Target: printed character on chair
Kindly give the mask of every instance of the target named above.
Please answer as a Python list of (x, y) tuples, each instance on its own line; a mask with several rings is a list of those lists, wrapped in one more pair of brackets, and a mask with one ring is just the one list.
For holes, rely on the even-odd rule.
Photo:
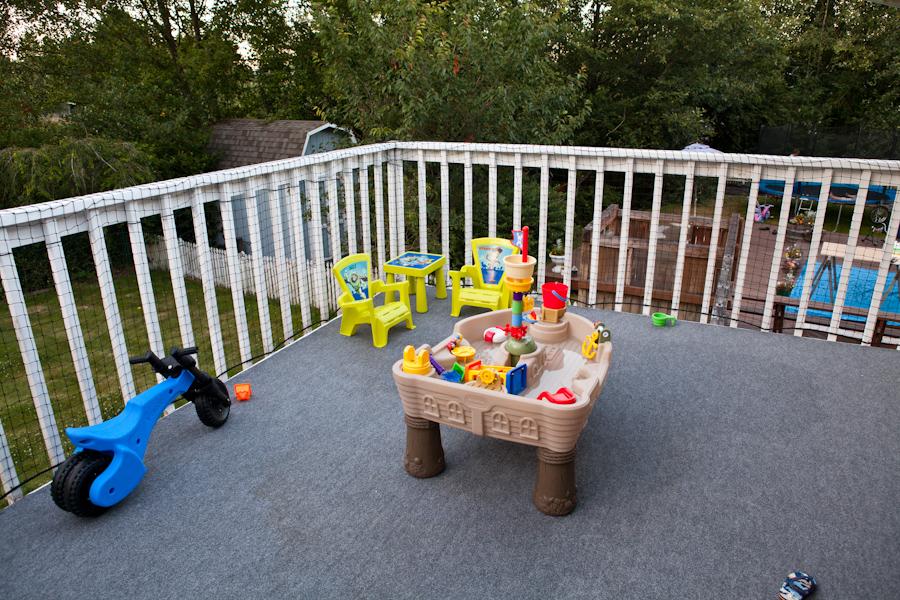
[[(344, 293), (339, 297), (339, 304), (342, 310), (341, 335), (351, 336), (355, 334), (360, 324), (369, 324), (372, 328), (373, 342), (376, 347), (384, 347), (387, 342), (387, 333), (390, 328), (401, 322), (405, 322), (408, 329), (414, 329), (410, 307), (407, 282), (388, 283), (372, 279), (370, 254), (361, 253), (346, 257), (333, 266), (332, 270)], [(387, 302), (381, 306), (375, 307), (374, 297), (381, 292), (399, 292), (399, 301)]]
[[(449, 274), (452, 280), (452, 303), (451, 312), (452, 316), (458, 316), (462, 306), (467, 305), (498, 310), (510, 307), (511, 295), (505, 285), (503, 258), (521, 252), (510, 241), (500, 238), (478, 238), (471, 241), (475, 265), (465, 265), (458, 271), (451, 270)], [(471, 278), (472, 288), (462, 288), (463, 278)]]

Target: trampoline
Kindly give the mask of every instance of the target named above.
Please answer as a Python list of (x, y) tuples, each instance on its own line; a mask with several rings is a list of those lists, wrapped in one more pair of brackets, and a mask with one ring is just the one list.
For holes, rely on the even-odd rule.
[[(866, 201), (866, 206), (873, 206), (869, 217), (873, 224), (878, 225), (886, 223), (890, 215), (892, 205), (896, 196), (897, 190), (883, 186), (869, 186)], [(840, 215), (844, 204), (855, 204), (860, 186), (851, 184), (834, 184), (829, 188), (828, 201), (839, 205), (838, 222), (840, 219)], [(813, 182), (794, 182), (792, 197), (812, 202), (818, 202), (821, 191), (821, 183)], [(777, 180), (761, 180), (759, 189), (760, 193), (783, 197), (785, 182)]]
[[(883, 223), (890, 214), (890, 208), (882, 205), (892, 205), (897, 194), (897, 190), (881, 185), (870, 185), (868, 194), (866, 198), (866, 205), (877, 205), (884, 208), (884, 219), (877, 221), (873, 218), (874, 222)], [(856, 204), (856, 197), (859, 192), (859, 186), (851, 184), (834, 184), (828, 191), (828, 201), (840, 204)], [(817, 203), (822, 190), (822, 184), (808, 181), (795, 181), (792, 197)], [(764, 179), (759, 182), (759, 192), (773, 196), (784, 196), (784, 182), (773, 179)]]
[[(859, 185), (847, 184), (836, 184), (831, 186), (828, 197), (829, 201), (845, 204), (855, 203), (859, 189)], [(793, 188), (793, 197), (814, 201), (818, 201), (821, 193), (821, 183), (811, 182), (795, 182)], [(870, 186), (867, 197), (867, 204), (888, 204), (893, 202), (896, 195), (896, 190), (883, 186)], [(772, 180), (760, 180), (759, 192), (772, 195), (783, 196), (785, 181)]]

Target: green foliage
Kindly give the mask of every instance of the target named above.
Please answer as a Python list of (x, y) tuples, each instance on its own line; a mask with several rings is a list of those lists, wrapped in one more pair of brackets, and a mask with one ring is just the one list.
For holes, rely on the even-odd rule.
[(779, 101), (781, 89), (779, 70), (783, 54), (776, 42), (775, 30), (768, 25), (764, 15), (754, 3), (741, 0), (667, 0), (626, 0), (609, 4), (579, 3), (574, 6), (569, 17), (580, 24), (577, 35), (567, 43), (564, 59), (571, 71), (579, 65), (588, 66), (587, 94), (596, 109), (578, 136), (579, 144), (644, 148), (679, 149), (692, 142), (713, 138), (726, 150), (744, 150), (755, 145), (760, 121)]
[(22, 148), (10, 147), (0, 150), (0, 208), (7, 208), (125, 187), (152, 181), (154, 173), (148, 156), (130, 144), (98, 138), (80, 138), (65, 137), (57, 143), (46, 144), (36, 148)]
[(234, 21), (229, 28), (245, 42), (247, 61), (252, 68), (252, 74), (243, 91), (241, 116), (268, 119), (292, 119), (307, 120), (318, 119), (315, 107), (325, 101), (321, 71), (315, 60), (319, 47), (318, 38), (309, 20), (305, 17), (308, 7), (305, 1), (293, 2), (262, 0), (249, 0), (240, 3), (242, 10), (233, 12), (228, 16)]
[(228, 114), (227, 109), (240, 89), (242, 71), (237, 67), (236, 46), (214, 29), (200, 39), (189, 36), (181, 36), (171, 52), (151, 23), (138, 21), (128, 11), (109, 8), (96, 21), (83, 24), (70, 36), (59, 41), (47, 40), (30, 48), (27, 58), (48, 75), (55, 100), (75, 102), (76, 108), (70, 120), (89, 134), (127, 141), (138, 146), (149, 155), (154, 169), (162, 179), (202, 172), (212, 167), (212, 158), (205, 149), (209, 134), (204, 127)]
[(580, 98), (581, 72), (566, 76), (554, 64), (552, 43), (560, 28), (557, 16), (528, 4), (506, 4), (470, 1), (448, 2), (377, 0), (334, 0), (314, 5), (314, 16), (321, 48), (319, 55), (330, 100), (322, 109), (324, 118), (354, 128), (360, 138), (370, 140), (399, 139), (560, 144), (570, 141), (591, 107)]
[(785, 102), (794, 122), (810, 125), (845, 125), (861, 123), (874, 129), (895, 129), (900, 127), (900, 90), (896, 84), (900, 77), (900, 9), (866, 2), (852, 2), (848, 0), (823, 0), (803, 4), (782, 0), (769, 0), (768, 8), (780, 28), (787, 55), (784, 76), (789, 89)]
[[(214, 168), (214, 158), (205, 150), (211, 125), (224, 118), (300, 119), (325, 118), (355, 131), (361, 141), (393, 139), (608, 146), (677, 149), (700, 139), (726, 151), (754, 151), (760, 125), (864, 125), (872, 129), (900, 128), (900, 28), (896, 27), (900, 8), (847, 0), (644, 0), (507, 3), (473, 0), (320, 0), (219, 0), (213, 4), (186, 0), (108, 0), (44, 2), (9, 0), (0, 14), (0, 136), (3, 206), (77, 194), (135, 182), (194, 174)], [(65, 120), (48, 118), (69, 104), (75, 107)], [(62, 156), (79, 157), (62, 167)]]

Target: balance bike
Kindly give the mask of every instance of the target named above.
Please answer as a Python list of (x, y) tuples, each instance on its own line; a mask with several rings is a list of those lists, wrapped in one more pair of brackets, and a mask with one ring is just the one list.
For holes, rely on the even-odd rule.
[(228, 420), (231, 402), (226, 387), (221, 381), (198, 369), (195, 360), (189, 355), (197, 353), (197, 347), (181, 349), (173, 347), (169, 356), (161, 359), (149, 350), (145, 355), (130, 358), (131, 364), (147, 363), (166, 379), (127, 402), (121, 413), (112, 419), (92, 426), (66, 429), (67, 435), (76, 448), (75, 452), (57, 469), (51, 484), (51, 495), (57, 506), (78, 516), (87, 517), (100, 515), (109, 507), (124, 499), (138, 484), (147, 470), (142, 460), (152, 430), (165, 409), (180, 395), (194, 403), (200, 421), (209, 427), (220, 427)]

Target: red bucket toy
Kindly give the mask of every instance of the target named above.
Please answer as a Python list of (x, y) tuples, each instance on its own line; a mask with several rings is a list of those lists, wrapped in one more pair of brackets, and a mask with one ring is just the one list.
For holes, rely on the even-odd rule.
[(568, 286), (560, 283), (551, 282), (543, 284), (542, 288), (543, 306), (550, 309), (561, 309), (565, 307), (568, 296)]

